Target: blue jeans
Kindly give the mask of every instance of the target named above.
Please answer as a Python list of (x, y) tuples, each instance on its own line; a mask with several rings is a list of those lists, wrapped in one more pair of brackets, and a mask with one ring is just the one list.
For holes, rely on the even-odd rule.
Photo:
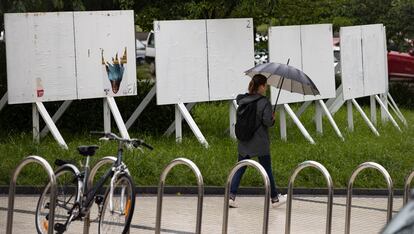
[[(259, 162), (264, 168), (268, 175), (270, 181), (271, 191), (271, 198), (275, 198), (279, 192), (278, 191), (275, 185), (275, 183), (272, 171), (271, 164), (271, 159), (270, 155), (266, 155), (262, 156), (258, 157)], [(247, 167), (245, 166), (239, 169), (235, 174), (232, 180), (230, 190), (230, 194), (234, 197), (237, 193), (238, 188), (242, 177)], [(238, 161), (240, 161), (252, 158), (249, 156), (244, 156), (238, 155)]]

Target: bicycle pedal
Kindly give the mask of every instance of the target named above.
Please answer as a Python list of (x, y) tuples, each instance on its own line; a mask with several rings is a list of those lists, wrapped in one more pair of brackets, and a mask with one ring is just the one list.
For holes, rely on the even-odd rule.
[(65, 225), (61, 223), (56, 223), (54, 226), (54, 230), (58, 233), (56, 234), (61, 234), (65, 232), (66, 230), (66, 225)]
[(95, 203), (98, 205), (102, 204), (104, 197), (100, 195), (97, 195), (95, 198)]

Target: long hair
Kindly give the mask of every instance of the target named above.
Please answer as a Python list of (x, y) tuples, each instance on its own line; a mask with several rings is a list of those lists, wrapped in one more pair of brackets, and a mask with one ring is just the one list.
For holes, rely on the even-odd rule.
[(248, 88), (249, 94), (256, 94), (258, 90), (259, 86), (264, 85), (266, 84), (267, 80), (267, 78), (263, 75), (259, 74), (255, 74), (257, 75), (254, 75), (249, 84)]

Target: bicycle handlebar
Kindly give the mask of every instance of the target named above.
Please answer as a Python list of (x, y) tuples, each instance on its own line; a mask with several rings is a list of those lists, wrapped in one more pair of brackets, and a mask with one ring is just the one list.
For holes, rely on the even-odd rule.
[(89, 132), (92, 134), (98, 135), (102, 135), (104, 137), (100, 139), (105, 140), (115, 140), (123, 143), (132, 145), (133, 147), (138, 148), (141, 146), (143, 146), (149, 149), (149, 150), (153, 150), (154, 148), (150, 145), (144, 142), (144, 140), (140, 139), (130, 139), (122, 138), (113, 133), (109, 132), (93, 131)]

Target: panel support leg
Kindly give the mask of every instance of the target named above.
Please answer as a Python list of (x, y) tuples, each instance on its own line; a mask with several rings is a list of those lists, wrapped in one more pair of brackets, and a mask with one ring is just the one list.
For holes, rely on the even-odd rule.
[(343, 142), (344, 140), (344, 138), (341, 133), (337, 125), (329, 111), (327, 107), (323, 101), (324, 100), (318, 100), (320, 106), (321, 106), (323, 111), (327, 117), (330, 123), (334, 129), (334, 130), (338, 136)]
[(382, 101), (377, 94), (376, 96), (375, 94), (375, 99), (377, 100), (379, 104), (387, 115), (390, 120), (395, 127), (401, 132), (402, 132), (400, 128), (395, 120), (387, 109), (383, 102)]
[(105, 97), (103, 100), (103, 112), (104, 128), (104, 132), (108, 133), (111, 132), (111, 114), (107, 99)]
[(175, 106), (175, 127), (176, 141), (177, 143), (181, 143), (182, 141), (182, 117), (181, 113), (177, 104)]
[[(169, 127), (163, 135), (168, 137), (174, 132), (176, 128), (175, 121), (173, 121), (170, 125)], [(191, 110), (195, 105), (197, 103), (189, 103), (185, 105), (188, 111), (192, 111)], [(181, 120), (182, 122), (182, 117)]]
[(284, 107), (279, 109), (280, 117), (280, 132), (281, 138), (283, 141), (287, 141), (287, 134), (286, 117), (286, 113)]
[(7, 103), (8, 99), (8, 93), (6, 92), (2, 98), (0, 100), (0, 111), (2, 110)]
[(361, 115), (374, 134), (377, 136), (379, 136), (379, 134), (377, 130), (366, 115), (365, 113), (356, 101), (355, 99), (352, 99), (352, 102), (354, 106), (355, 106), (357, 110)]
[(396, 103), (392, 97), (390, 93), (387, 94), (389, 101), (390, 99), (390, 105), (394, 111), (400, 119), (404, 124), (407, 128), (408, 126), (408, 125), (407, 121), (398, 107)]
[(37, 107), (35, 103), (33, 103), (32, 106), (32, 112), (33, 132), (33, 141), (36, 143), (40, 143), (40, 136), (39, 132), (40, 126), (39, 113), (37, 109)]
[(351, 132), (355, 131), (354, 130), (353, 118), (353, 114), (352, 101), (351, 100), (347, 100), (347, 114), (348, 130)]
[(312, 103), (312, 101), (307, 101), (305, 102), (304, 102), (296, 113), (296, 115), (299, 119), (300, 117)]
[(193, 119), (187, 109), (183, 103), (178, 103), (177, 106), (182, 115), (190, 127), (194, 134), (197, 138), (199, 142), (207, 148), (209, 147), (208, 143), (201, 132)]
[(315, 144), (314, 140), (313, 139), (303, 125), (297, 117), (293, 111), (288, 104), (284, 104), (284, 108), (289, 116), (293, 119), (294, 122), (298, 127), (301, 132), (305, 137), (311, 144)]
[(323, 130), (322, 117), (322, 107), (321, 107), (319, 102), (315, 102), (315, 116), (316, 130), (318, 134), (323, 134)]
[(139, 105), (125, 124), (127, 129), (129, 129), (140, 115), (150, 102), (154, 97), (156, 93), (156, 87), (155, 84), (144, 98)]
[(376, 107), (376, 103), (375, 96), (370, 96), (370, 113), (371, 121), (375, 127), (376, 125), (377, 127), (377, 118)]
[(231, 100), (230, 102), (229, 100), (229, 112), (230, 136), (232, 139), (236, 139), (235, 128), (236, 121), (237, 117), (236, 114), (237, 108), (237, 104), (235, 100)]
[(122, 137), (122, 138), (129, 139), (130, 139), (130, 137), (124, 122), (118, 108), (114, 98), (112, 97), (106, 97), (108, 105), (111, 111), (120, 133)]
[[(72, 102), (72, 100), (67, 100), (62, 103), (62, 104), (56, 112), (52, 117), (53, 122), (55, 123), (60, 119), (63, 114), (71, 104)], [(46, 125), (42, 130), (40, 134), (41, 139), (42, 138), (46, 136), (49, 132), (49, 130)]]
[(382, 122), (387, 122), (388, 120), (388, 116), (385, 111), (386, 110), (388, 110), (388, 104), (387, 93), (389, 94), (388, 92), (384, 94), (379, 95), (381, 96), (380, 97), (382, 101), (383, 104), (385, 105), (386, 109), (380, 108), (381, 112), (381, 118)]
[[(63, 138), (57, 128), (55, 124), (47, 111), (42, 102), (36, 102), (36, 106), (38, 111), (42, 117), (47, 126), (50, 130), (52, 134), (55, 139), (64, 149), (68, 149), (68, 148)], [(39, 127), (38, 130), (39, 132)]]

